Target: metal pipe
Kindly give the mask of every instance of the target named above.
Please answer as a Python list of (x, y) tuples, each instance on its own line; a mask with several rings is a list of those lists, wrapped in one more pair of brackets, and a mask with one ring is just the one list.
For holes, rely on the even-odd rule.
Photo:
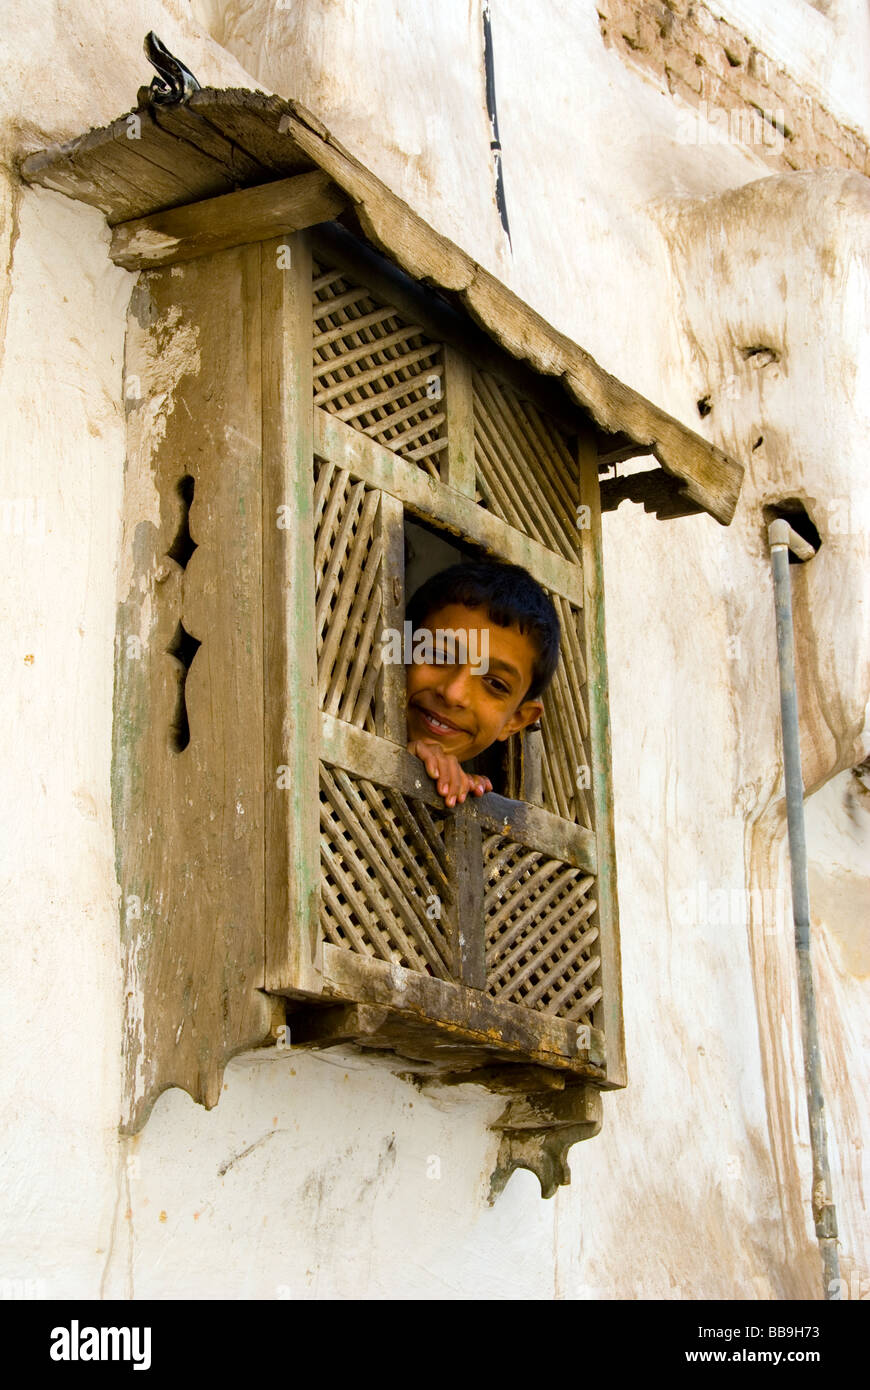
[(794, 923), (805, 1084), (813, 1167), (812, 1211), (822, 1259), (825, 1299), (837, 1298), (840, 1294), (836, 1211), (832, 1196), (816, 1008), (810, 951), (810, 918), (798, 709), (794, 654), (794, 638), (788, 552), (790, 548), (801, 559), (811, 558), (816, 551), (782, 519), (776, 519), (768, 528), (775, 596), (784, 767)]

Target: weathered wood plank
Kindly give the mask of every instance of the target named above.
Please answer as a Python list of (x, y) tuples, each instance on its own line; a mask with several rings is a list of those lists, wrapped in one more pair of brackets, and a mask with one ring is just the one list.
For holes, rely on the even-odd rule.
[[(192, 94), (187, 104), (192, 112), (203, 117), (228, 140), (260, 164), (263, 169), (277, 175), (288, 175), (318, 166), (296, 142), (285, 118), (295, 110), (296, 104), (275, 96), (243, 89), (203, 89)], [(325, 138), (327, 132), (320, 126), (321, 138)], [(310, 115), (307, 123), (318, 125)]]
[(282, 127), (311, 159), (329, 172), (337, 171), (341, 185), (352, 196), (365, 235), (376, 246), (398, 261), (417, 280), (434, 282), (449, 290), (460, 290), (470, 283), (475, 271), (475, 264), (470, 257), (412, 214), (413, 221), (408, 221), (409, 207), (357, 161), (329, 134), (326, 139), (306, 122), (298, 111), (283, 118)]
[(627, 434), (639, 444), (644, 445), (665, 470), (682, 481), (685, 496), (694, 501), (723, 525), (729, 524), (736, 508), (744, 473), (743, 467), (716, 446), (702, 438), (599, 367), (589, 355), (576, 348), (574, 365), (563, 375), (566, 388), (578, 403), (586, 408), (601, 427), (613, 433)]
[(345, 768), (356, 775), (383, 786), (388, 786), (439, 810), (443, 810), (444, 802), (420, 760), (407, 752), (404, 730), (401, 742), (392, 742), (361, 730), (323, 712), (320, 717), (319, 755), (327, 763)]
[(232, 188), (240, 188), (261, 183), (263, 179), (263, 165), (259, 159), (243, 151), (237, 143), (225, 136), (209, 121), (192, 109), (187, 102), (151, 106), (150, 113), (154, 124), (169, 135), (192, 146), (220, 166)]
[(311, 258), (305, 232), (289, 237), (289, 265), (282, 238), (260, 244), (263, 328), (263, 425), (264, 651), (266, 690), (266, 987), (279, 990), (290, 984), (315, 992), (320, 988), (319, 963), (318, 888), (320, 878), (317, 659), (315, 624), (313, 509)]
[(481, 990), (486, 987), (485, 932), (483, 912), (482, 840), (480, 824), (469, 812), (468, 805), (459, 805), (447, 825), (446, 840), (454, 888), (454, 900), (452, 907), (454, 977), (462, 984), (472, 989)]
[(22, 164), (22, 173), (27, 181), (43, 184), (97, 206), (105, 213), (110, 224), (224, 192), (233, 187), (224, 167), (210, 156), (157, 127), (149, 108), (142, 108), (118, 119), (107, 127), (91, 131), (61, 147), (55, 146), (27, 157)]
[(134, 1133), (144, 1122), (157, 1095), (169, 1085), (179, 1085), (207, 1107), (218, 1101), (224, 1065), (237, 1051), (264, 1042), (271, 1025), (271, 1010), (263, 994), (263, 710), (260, 342), (258, 250), (245, 248), (218, 254), (174, 273), (160, 270), (139, 281), (131, 299), (126, 350), (128, 429), (114, 706), (112, 790), (125, 957), (124, 1130)]
[[(328, 763), (343, 767), (357, 775), (384, 786), (389, 786), (440, 810), (444, 810), (444, 801), (419, 759), (408, 753), (404, 747), (386, 741), (325, 714), (320, 715), (320, 757)], [(597, 873), (596, 839), (590, 832), (539, 807), (488, 793), (464, 802), (464, 811), (483, 827), (506, 834), (518, 842), (545, 852), (588, 873)]]
[(594, 1028), (565, 1021), (509, 1003), (496, 1004), (478, 990), (403, 969), (395, 965), (358, 956), (348, 950), (325, 943), (323, 950), (323, 968), (327, 992), (435, 1025), (442, 1031), (443, 1040), (482, 1048), (494, 1056), (522, 1055), (523, 1059), (597, 1078), (603, 1083), (601, 1037)]
[(475, 462), (472, 375), (471, 363), (465, 354), (450, 345), (444, 347), (444, 374), (442, 385), (446, 407), (447, 450), (446, 483), (455, 490), (474, 500), (476, 493), (476, 466)]
[(488, 793), (466, 804), (472, 814), (485, 828), (505, 834), (522, 844), (544, 851), (553, 858), (562, 860), (587, 873), (597, 873), (596, 837), (583, 827), (563, 819), (540, 807), (509, 800), (494, 793)]
[(309, 227), (336, 215), (347, 203), (347, 198), (321, 170), (286, 178), (115, 225), (109, 254), (115, 263), (129, 270), (145, 269), (188, 260), (221, 249), (263, 240)]
[(543, 734), (539, 724), (522, 731), (520, 736), (521, 770), (520, 799), (538, 807), (543, 807)]
[(599, 924), (600, 980), (604, 994), (594, 1014), (596, 1025), (601, 1026), (606, 1039), (608, 1080), (618, 1087), (626, 1085), (626, 1074), (617, 893), (608, 686), (605, 635), (604, 582), (598, 466), (594, 437), (590, 431), (580, 437), (578, 448), (581, 504), (589, 508), (590, 526), (580, 530), (582, 566), (586, 591), (584, 620), (589, 728), (588, 748), (590, 759), (598, 865), (596, 891), (598, 910), (592, 921)]
[(525, 536), (493, 514), (440, 482), (325, 411), (314, 409), (314, 446), (318, 454), (400, 500), (408, 510), (435, 524), (442, 530), (475, 542), (487, 552), (525, 567), (546, 587), (580, 605), (583, 601), (583, 586), (579, 568), (533, 539)]
[[(400, 500), (383, 491), (380, 496), (378, 531), (381, 545), (381, 631), (392, 629), (401, 633), (404, 616), (404, 544), (403, 509)], [(398, 663), (382, 664), (378, 692), (377, 729), (380, 736), (393, 743), (406, 744), (406, 683), (404, 666)], [(378, 644), (378, 661), (383, 650)]]

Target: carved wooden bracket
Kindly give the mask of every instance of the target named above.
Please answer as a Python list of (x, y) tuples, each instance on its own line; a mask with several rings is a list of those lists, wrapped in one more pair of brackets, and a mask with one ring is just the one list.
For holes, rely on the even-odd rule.
[(510, 1101), (499, 1119), (492, 1127), (503, 1134), (496, 1165), (492, 1176), (489, 1198), (491, 1204), (504, 1188), (511, 1174), (518, 1168), (527, 1168), (538, 1177), (543, 1198), (553, 1197), (558, 1186), (569, 1184), (571, 1179), (567, 1159), (569, 1149), (575, 1144), (598, 1134), (602, 1123), (601, 1091), (588, 1086), (577, 1086), (555, 1094), (551, 1092), (518, 1097)]

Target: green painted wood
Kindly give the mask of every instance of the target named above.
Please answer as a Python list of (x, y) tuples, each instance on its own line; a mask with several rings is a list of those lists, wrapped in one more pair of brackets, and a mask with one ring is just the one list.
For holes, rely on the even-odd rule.
[(606, 645), (603, 560), (598, 462), (594, 439), (590, 431), (580, 436), (578, 447), (581, 506), (588, 506), (590, 525), (581, 530), (581, 556), (586, 596), (585, 616), (587, 696), (593, 803), (598, 863), (597, 891), (601, 982), (604, 994), (595, 1011), (595, 1022), (603, 1031), (606, 1041), (608, 1082), (619, 1087), (627, 1084), (621, 986), (621, 970), (613, 802), (613, 794)]
[(157, 1096), (169, 1086), (179, 1086), (208, 1108), (217, 1103), (228, 1058), (267, 1039), (272, 1015), (264, 994), (262, 549), (259, 253), (247, 246), (139, 277), (130, 301), (125, 356), (127, 435), (114, 701), (112, 792), (124, 958), (123, 1131), (133, 1133), (144, 1123)]

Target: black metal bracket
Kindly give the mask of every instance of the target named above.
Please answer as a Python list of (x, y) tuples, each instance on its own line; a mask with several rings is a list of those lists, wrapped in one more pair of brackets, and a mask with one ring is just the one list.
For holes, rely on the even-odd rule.
[(153, 31), (149, 31), (144, 40), (143, 46), (150, 63), (157, 70), (158, 76), (152, 79), (150, 86), (139, 88), (138, 101), (139, 106), (177, 104), (187, 100), (194, 92), (200, 90), (200, 84), (186, 66), (171, 53)]

